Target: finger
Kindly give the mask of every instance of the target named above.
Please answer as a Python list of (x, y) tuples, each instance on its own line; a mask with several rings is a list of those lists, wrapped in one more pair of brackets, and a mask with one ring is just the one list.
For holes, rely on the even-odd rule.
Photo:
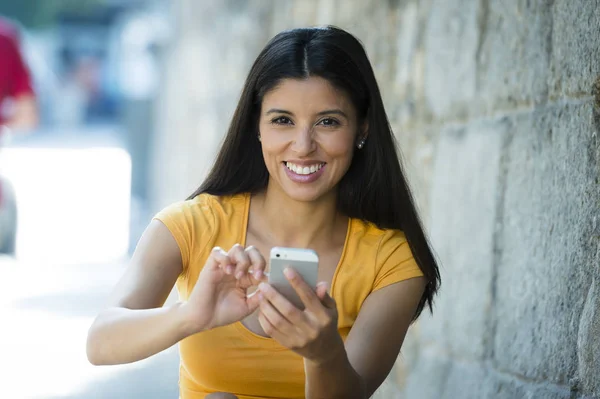
[(245, 251), (250, 259), (251, 264), (251, 268), (249, 271), (257, 282), (264, 280), (266, 277), (264, 273), (266, 266), (266, 262), (260, 251), (253, 246), (248, 246)]
[(248, 295), (247, 296), (247, 305), (250, 312), (254, 312), (259, 306), (262, 298), (259, 290), (257, 290), (252, 293)]
[(327, 288), (328, 290), (327, 283), (325, 282), (319, 282), (316, 287), (315, 292), (317, 296), (320, 300), (323, 300), (327, 294)]
[(220, 268), (227, 273), (228, 267), (231, 267), (231, 261), (227, 254), (224, 250), (219, 247), (214, 247), (211, 252), (205, 266), (207, 268), (210, 270), (215, 270)]
[(273, 326), (262, 313), (263, 312), (259, 312), (258, 317), (259, 324), (260, 324), (264, 332), (270, 337), (272, 337), (272, 334), (275, 333), (275, 329)]
[(269, 322), (273, 326), (275, 330), (285, 335), (290, 335), (295, 329), (293, 325), (267, 300), (262, 300), (259, 305), (260, 311), (263, 315)]
[(317, 296), (321, 301), (322, 304), (326, 307), (332, 309), (330, 308), (335, 308), (336, 306), (335, 300), (329, 295), (328, 290), (328, 284), (325, 282), (318, 282), (317, 286), (315, 291)]
[(259, 285), (259, 289), (265, 299), (269, 301), (275, 309), (293, 324), (298, 325), (304, 321), (304, 313), (290, 302), (274, 288), (268, 283), (261, 282)]
[(290, 267), (286, 267), (283, 272), (286, 277), (307, 309), (313, 309), (321, 306), (321, 301), (316, 295), (315, 290), (305, 282), (302, 277), (297, 271)]
[(250, 259), (248, 255), (240, 244), (235, 244), (230, 250), (228, 254), (232, 261), (235, 265), (235, 276), (238, 280), (244, 276), (245, 276), (251, 264)]

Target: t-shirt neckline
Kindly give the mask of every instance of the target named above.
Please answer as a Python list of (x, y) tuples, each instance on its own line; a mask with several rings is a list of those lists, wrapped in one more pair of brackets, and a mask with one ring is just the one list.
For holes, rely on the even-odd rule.
[[(255, 333), (250, 330), (240, 321), (233, 324), (240, 331), (244, 337), (252, 342), (257, 343), (268, 349), (275, 350), (285, 350), (289, 349), (280, 344), (274, 339), (269, 337), (265, 337)], [(335, 298), (336, 280), (345, 259), (348, 248), (353, 226), (354, 218), (349, 218), (347, 227), (345, 240), (340, 258), (334, 272), (330, 289), (330, 295)], [(244, 209), (241, 222), (242, 223), (241, 236), (237, 242), (240, 242), (244, 248), (246, 245), (246, 240), (249, 221), (249, 213), (251, 198), (251, 193), (248, 192), (243, 194)]]

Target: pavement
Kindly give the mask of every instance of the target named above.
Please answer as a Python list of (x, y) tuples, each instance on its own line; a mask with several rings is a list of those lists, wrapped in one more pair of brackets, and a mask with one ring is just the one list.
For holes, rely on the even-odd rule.
[(31, 398), (162, 398), (178, 398), (178, 355), (176, 346), (148, 359), (128, 365), (94, 367), (87, 361), (85, 350), (87, 331), (97, 313), (105, 304), (110, 292), (125, 269), (127, 260), (98, 264), (78, 264), (62, 265), (58, 263), (24, 263), (5, 256), (0, 256), (0, 319), (3, 325), (0, 329), (0, 398), (12, 399)]
[[(20, 212), (17, 251), (18, 260), (0, 254), (0, 399), (58, 398), (69, 399), (121, 399), (161, 399), (178, 398), (178, 355), (176, 346), (148, 359), (131, 364), (114, 366), (93, 366), (87, 361), (85, 346), (88, 329), (99, 310), (103, 308), (114, 286), (127, 267), (127, 259), (113, 258), (126, 251), (129, 243), (122, 233), (128, 228), (129, 186), (129, 170), (119, 158), (101, 158), (120, 154), (125, 147), (125, 136), (120, 125), (107, 125), (44, 129), (27, 136), (15, 136), (0, 156), (0, 170), (8, 176), (16, 188)], [(62, 151), (82, 159), (62, 160), (68, 164), (59, 170), (61, 159), (51, 155)], [(47, 161), (33, 157), (29, 163), (22, 164), (26, 154), (50, 153)], [(76, 204), (83, 204), (95, 212), (79, 210)], [(18, 157), (11, 157), (11, 151), (20, 153)]]

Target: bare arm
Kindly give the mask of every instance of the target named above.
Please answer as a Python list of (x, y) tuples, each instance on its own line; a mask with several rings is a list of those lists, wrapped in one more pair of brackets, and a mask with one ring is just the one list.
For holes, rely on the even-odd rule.
[(425, 279), (421, 277), (402, 281), (383, 288), (371, 294), (364, 302), (357, 319), (350, 332), (345, 344), (334, 350), (332, 357), (326, 363), (316, 364), (305, 360), (306, 383), (307, 398), (369, 398), (386, 378), (395, 362), (425, 286)]
[(182, 270), (182, 263), (180, 251), (175, 240), (169, 231), (161, 222), (154, 220), (150, 224), (140, 240), (127, 271), (121, 279), (114, 292), (108, 308), (99, 314), (89, 329), (87, 343), (87, 355), (90, 362), (96, 365), (119, 364), (141, 360), (168, 348), (192, 333), (193, 329), (187, 322), (180, 303), (167, 307), (162, 307)]
[[(228, 253), (217, 247), (212, 250), (193, 288), (186, 301), (166, 308), (162, 307), (183, 268), (181, 253), (176, 241), (167, 228), (160, 221), (152, 221), (140, 241), (127, 271), (117, 286), (110, 307), (99, 315), (92, 325), (88, 334), (87, 351), (88, 358), (92, 364), (116, 364), (132, 362), (143, 359), (164, 350), (190, 335), (239, 321), (253, 313), (259, 304), (258, 295), (247, 295), (248, 287), (259, 284), (264, 275), (265, 262), (258, 251), (251, 247), (244, 250), (240, 245), (234, 245)], [(246, 272), (239, 278), (235, 277), (235, 269)], [(254, 274), (247, 273), (250, 267)]]

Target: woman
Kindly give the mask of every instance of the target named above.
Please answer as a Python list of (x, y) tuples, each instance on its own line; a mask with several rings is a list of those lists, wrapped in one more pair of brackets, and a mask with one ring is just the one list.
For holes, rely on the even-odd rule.
[[(87, 351), (93, 364), (115, 364), (140, 360), (181, 342), (180, 394), (182, 398), (226, 397), (253, 398), (368, 398), (386, 378), (398, 355), (408, 327), (432, 301), (439, 284), (439, 271), (423, 232), (396, 154), (394, 141), (371, 66), (360, 43), (351, 34), (334, 27), (287, 30), (272, 39), (258, 57), (251, 70), (224, 143), (208, 178), (187, 200), (166, 208), (150, 223), (114, 296), (113, 307), (100, 313), (89, 331)], [(266, 262), (263, 256), (274, 246), (312, 248), (319, 254), (319, 285), (313, 291), (292, 268), (287, 270), (288, 278), (305, 305), (305, 310), (297, 309), (265, 281)], [(161, 307), (176, 282), (181, 302), (169, 307)]]

